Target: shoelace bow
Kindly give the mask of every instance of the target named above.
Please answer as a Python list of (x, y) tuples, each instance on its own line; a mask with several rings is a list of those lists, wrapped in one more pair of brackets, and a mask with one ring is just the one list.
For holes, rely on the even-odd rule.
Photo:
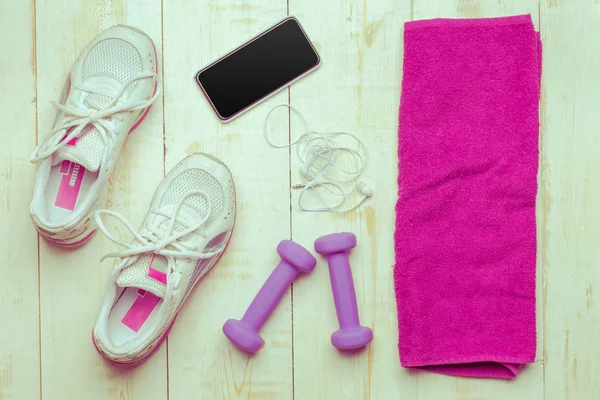
[[(160, 210), (154, 210), (150, 212), (169, 218), (169, 223), (165, 232), (161, 232), (158, 227), (150, 226), (146, 228), (149, 232), (142, 234), (136, 231), (130, 223), (120, 214), (111, 210), (96, 210), (95, 219), (98, 227), (107, 238), (126, 249), (105, 255), (102, 259), (111, 258), (120, 258), (136, 256), (146, 253), (154, 253), (164, 256), (177, 258), (208, 259), (220, 253), (222, 249), (210, 252), (201, 252), (190, 249), (190, 244), (180, 239), (200, 228), (210, 218), (212, 209), (210, 205), (208, 195), (200, 191), (195, 191), (185, 194), (171, 212)], [(201, 221), (179, 232), (175, 232), (175, 223), (178, 222), (187, 227), (187, 224), (179, 219), (179, 213), (185, 201), (190, 197), (196, 195), (202, 196), (208, 204), (206, 215)], [(137, 243), (131, 244), (126, 243), (117, 238), (108, 231), (102, 219), (102, 215), (109, 215), (119, 220), (133, 236)], [(206, 234), (201, 232), (195, 232), (205, 238)]]
[[(91, 125), (95, 127), (100, 133), (101, 137), (105, 144), (109, 143), (109, 140), (116, 136), (110, 123), (106, 118), (110, 116), (122, 121), (123, 117), (119, 113), (144, 109), (148, 107), (153, 103), (160, 93), (160, 77), (156, 74), (143, 74), (129, 80), (109, 104), (103, 108), (91, 103), (90, 107), (80, 108), (72, 104), (61, 104), (57, 102), (51, 102), (56, 108), (65, 114), (66, 121), (61, 125), (52, 130), (51, 135), (36, 147), (30, 158), (30, 162), (34, 163), (49, 157), (57, 150), (79, 135), (86, 126)], [(149, 78), (155, 79), (157, 83), (156, 93), (149, 99), (129, 104), (116, 104), (131, 85), (140, 80)], [(72, 131), (52, 145), (50, 142), (64, 130), (68, 130), (75, 127)], [(78, 90), (85, 91), (89, 93), (96, 93), (90, 90), (83, 89), (79, 87)]]

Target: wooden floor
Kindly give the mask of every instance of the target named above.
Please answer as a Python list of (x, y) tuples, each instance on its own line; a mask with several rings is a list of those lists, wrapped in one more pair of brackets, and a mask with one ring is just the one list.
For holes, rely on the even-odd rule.
[[(600, 399), (600, 198), (600, 2), (596, 0), (328, 0), (87, 0), (1, 0), (0, 5), (0, 181), (0, 255), (0, 399), (29, 400), (101, 399), (172, 400), (247, 398), (262, 399)], [(536, 361), (513, 382), (457, 378), (401, 369), (397, 352), (397, 319), (392, 277), (394, 208), (397, 197), (397, 118), (401, 79), (403, 22), (434, 17), (488, 17), (530, 13), (541, 34), (544, 48), (538, 210), (538, 348)], [(131, 24), (150, 34), (158, 48), (165, 90), (139, 129), (128, 140), (111, 181), (108, 207), (126, 215), (137, 227), (145, 214), (152, 195), (163, 174), (189, 153), (201, 151), (216, 155), (230, 165), (237, 183), (238, 219), (233, 240), (223, 260), (201, 283), (185, 305), (166, 344), (149, 360), (137, 368), (120, 368), (105, 362), (95, 351), (89, 338), (112, 263), (98, 260), (114, 246), (100, 234), (76, 251), (57, 250), (38, 238), (28, 216), (35, 169), (27, 160), (40, 137), (47, 136), (55, 115), (50, 100), (57, 100), (72, 62), (95, 35), (114, 24)], [(220, 331), (225, 319), (240, 316), (278, 260), (274, 250), (279, 240), (290, 237), (309, 248), (319, 235), (342, 230), (356, 232), (360, 244), (351, 257), (362, 322), (374, 328), (375, 340), (365, 351), (344, 355), (330, 345), (329, 336), (337, 327), (326, 264), (321, 262), (310, 278), (296, 281), (262, 331), (267, 345), (254, 357), (233, 348)], [(298, 17), (324, 60), (318, 71), (226, 126), (218, 122), (192, 79), (196, 70), (287, 15)], [(270, 149), (261, 136), (263, 118), (272, 105), (289, 102), (305, 113), (311, 128), (323, 131), (339, 129), (359, 134), (372, 154), (365, 178), (376, 193), (359, 211), (343, 215), (304, 213), (297, 208), (297, 160), (287, 151)], [(277, 119), (284, 139), (297, 134), (284, 116)]]

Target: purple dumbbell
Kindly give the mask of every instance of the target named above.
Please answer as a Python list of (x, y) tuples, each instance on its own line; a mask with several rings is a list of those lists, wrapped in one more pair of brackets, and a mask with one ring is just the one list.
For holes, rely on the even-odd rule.
[(244, 350), (253, 353), (259, 350), (264, 342), (258, 332), (277, 305), (299, 272), (311, 272), (316, 264), (316, 259), (303, 247), (293, 241), (283, 240), (278, 245), (277, 252), (281, 257), (281, 261), (265, 282), (254, 299), (241, 320), (228, 319), (223, 327), (223, 332), (235, 345)]
[(373, 338), (372, 330), (368, 327), (360, 325), (357, 303), (351, 268), (350, 268), (348, 251), (357, 245), (356, 235), (349, 233), (337, 233), (320, 237), (314, 242), (315, 251), (327, 257), (334, 300), (340, 329), (332, 334), (331, 339), (333, 346), (339, 349), (353, 349), (362, 347), (371, 342)]

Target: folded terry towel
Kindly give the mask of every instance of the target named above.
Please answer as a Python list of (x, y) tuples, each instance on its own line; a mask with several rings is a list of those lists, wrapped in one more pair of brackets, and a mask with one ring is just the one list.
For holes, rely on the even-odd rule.
[(536, 246), (535, 203), (537, 188), (541, 42), (529, 15), (503, 18), (454, 20), (442, 19), (406, 23), (404, 37), (404, 68), (400, 109), (399, 152), (400, 168), (395, 241), (396, 263), (394, 275), (399, 317), (401, 365), (455, 375), (482, 377), (515, 378), (522, 364), (534, 362), (536, 345), (535, 316), (535, 282)]

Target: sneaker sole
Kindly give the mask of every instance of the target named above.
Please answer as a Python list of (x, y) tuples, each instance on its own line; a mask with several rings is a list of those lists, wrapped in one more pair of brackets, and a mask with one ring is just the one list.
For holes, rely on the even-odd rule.
[(70, 243), (63, 243), (47, 238), (40, 234), (45, 240), (53, 245), (54, 245), (66, 248), (74, 248), (79, 246), (88, 241), (96, 231), (96, 229), (92, 230), (88, 235), (81, 239), (77, 241)]

